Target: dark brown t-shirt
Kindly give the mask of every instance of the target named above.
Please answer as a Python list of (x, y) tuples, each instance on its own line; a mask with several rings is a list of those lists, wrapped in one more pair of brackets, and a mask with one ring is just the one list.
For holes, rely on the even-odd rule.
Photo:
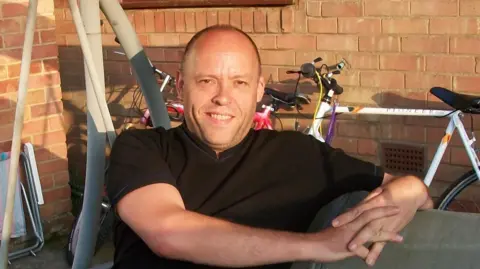
[[(181, 194), (187, 210), (249, 226), (305, 233), (319, 209), (335, 198), (345, 193), (360, 190), (370, 191), (382, 184), (383, 170), (374, 164), (354, 158), (317, 140), (312, 136), (293, 131), (251, 130), (240, 144), (224, 152), (217, 158), (215, 152), (191, 134), (183, 124), (178, 127), (167, 130), (160, 128), (145, 130), (124, 131), (117, 139), (112, 149), (107, 180), (107, 192), (113, 206), (126, 194), (136, 189), (150, 184), (162, 182), (175, 186)], [(117, 220), (115, 227), (114, 242), (115, 246), (114, 269), (201, 268), (220, 268), (167, 259), (154, 254), (142, 240), (122, 220)], [(289, 268), (292, 263), (283, 263), (255, 268)]]

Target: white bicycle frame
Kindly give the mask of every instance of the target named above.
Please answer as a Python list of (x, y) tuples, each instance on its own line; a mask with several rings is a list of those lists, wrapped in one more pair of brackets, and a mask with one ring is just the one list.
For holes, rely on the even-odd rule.
[[(445, 134), (442, 139), (438, 147), (423, 182), (429, 187), (437, 170), (441, 160), (449, 143), (455, 129), (458, 129), (459, 134), (477, 177), (480, 179), (480, 172), (479, 168), (480, 162), (473, 146), (475, 138), (472, 134), (472, 139), (469, 138), (461, 119), (463, 115), (462, 111), (443, 110), (421, 109), (393, 108), (382, 108), (355, 106), (337, 106), (334, 113), (351, 114), (389, 115), (392, 116), (411, 116), (434, 117), (440, 117), (445, 116), (450, 118), (449, 122), (446, 128)], [(321, 126), (324, 116), (330, 114), (331, 116), (332, 106), (323, 100), (319, 108), (315, 113), (315, 117), (312, 126), (309, 131), (308, 134), (313, 136), (320, 141), (325, 142), (325, 140), (318, 130)], [(327, 95), (333, 99), (334, 92), (331, 89)]]

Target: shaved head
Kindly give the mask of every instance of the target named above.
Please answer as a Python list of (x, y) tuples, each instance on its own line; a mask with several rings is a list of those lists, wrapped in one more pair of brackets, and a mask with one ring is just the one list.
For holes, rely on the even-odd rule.
[(187, 44), (185, 48), (181, 63), (180, 69), (184, 70), (187, 61), (188, 61), (192, 51), (194, 50), (198, 40), (201, 40), (203, 36), (206, 38), (212, 36), (211, 33), (234, 33), (238, 34), (246, 39), (251, 47), (254, 51), (256, 59), (258, 63), (258, 67), (259, 75), (261, 74), (261, 61), (259, 53), (258, 48), (255, 43), (250, 36), (238, 28), (230, 25), (213, 25), (202, 30), (196, 33), (190, 40)]
[(258, 50), (252, 39), (245, 33), (239, 29), (228, 25), (215, 25), (198, 32), (187, 45), (183, 56), (181, 69), (178, 74), (177, 87), (182, 94), (184, 107), (184, 116), (186, 127), (195, 135), (214, 150), (217, 154), (237, 144), (244, 139), (252, 126), (256, 105), (261, 99), (264, 93), (264, 79), (262, 75)]

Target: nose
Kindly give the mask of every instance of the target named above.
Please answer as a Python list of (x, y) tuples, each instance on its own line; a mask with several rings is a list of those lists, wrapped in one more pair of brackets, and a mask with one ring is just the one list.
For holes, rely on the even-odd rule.
[(225, 106), (231, 103), (230, 88), (225, 81), (220, 83), (218, 83), (217, 91), (212, 100), (215, 104), (221, 106)]

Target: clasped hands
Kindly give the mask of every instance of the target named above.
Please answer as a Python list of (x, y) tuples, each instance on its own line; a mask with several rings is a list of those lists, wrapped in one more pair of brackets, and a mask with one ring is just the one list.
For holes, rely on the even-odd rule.
[[(332, 238), (331, 247), (332, 252), (336, 252), (338, 259), (355, 256), (357, 256), (365, 260), (368, 265), (373, 266), (387, 242), (395, 242), (400, 243), (404, 240), (399, 233), (413, 218), (417, 210), (422, 209), (429, 209), (433, 207), (433, 203), (428, 194), (427, 188), (421, 180), (412, 176), (395, 178), (394, 179), (371, 192), (362, 202), (339, 216), (332, 221), (332, 227), (326, 228), (326, 233)], [(364, 245), (368, 243), (372, 243), (369, 248)]]

